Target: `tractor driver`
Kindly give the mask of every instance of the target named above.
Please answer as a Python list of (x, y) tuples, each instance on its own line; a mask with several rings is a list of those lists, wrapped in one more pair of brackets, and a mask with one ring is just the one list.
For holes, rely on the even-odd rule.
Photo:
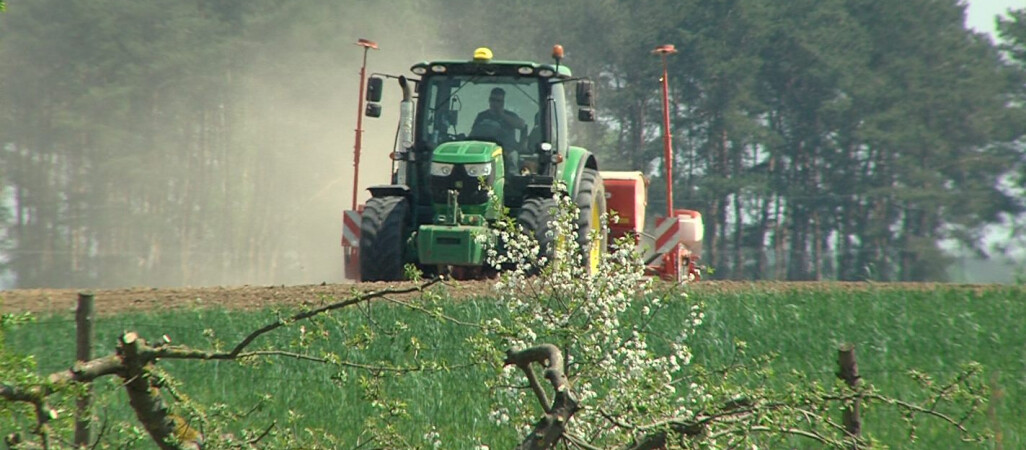
[(516, 132), (521, 130), (521, 136), (526, 136), (527, 126), (526, 122), (515, 113), (504, 108), (505, 93), (504, 89), (497, 87), (491, 90), (489, 97), (489, 108), (479, 113), (475, 119), (472, 130), (485, 129), (490, 125), (497, 128), (493, 136), (506, 152), (515, 153), (519, 145)]

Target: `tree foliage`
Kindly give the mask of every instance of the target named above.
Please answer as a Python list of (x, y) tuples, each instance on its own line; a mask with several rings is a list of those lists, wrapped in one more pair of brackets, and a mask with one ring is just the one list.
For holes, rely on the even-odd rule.
[[(1021, 106), (1026, 105), (1026, 74), (1022, 73), (1026, 66), (1026, 8), (1010, 11), (1007, 17), (998, 21), (998, 31), (1003, 41), (999, 48), (1007, 61), (1012, 65), (1020, 69), (1016, 74), (1014, 82), (1018, 88), (1009, 95), (1009, 102), (1018, 106), (1017, 114), (1001, 125), (1008, 130), (1014, 130), (1018, 126), (1026, 121), (1026, 110)], [(1019, 188), (1014, 192), (1024, 196), (1023, 188), (1026, 184), (1026, 151), (1021, 150), (1026, 147), (1026, 138), (1021, 136), (1013, 145), (1017, 145), (1019, 150), (1019, 159), (1015, 165), (1016, 169), (1010, 179), (1009, 185)], [(1016, 244), (1022, 245), (1022, 236), (1026, 236), (1022, 224), (1026, 222), (1019, 220), (1014, 220), (1015, 225), (1009, 234), (1012, 241)]]
[[(122, 0), (58, 2), (43, 0), (12, 5), (0, 19), (0, 156), (7, 188), (0, 205), (11, 209), (10, 220), (2, 224), (13, 248), (5, 252), (19, 286), (86, 286), (311, 281), (337, 277), (338, 252), (323, 250), (338, 237), (338, 212), (347, 198), (354, 78), (360, 60), (353, 36), (372, 32), (383, 45), (373, 57), (403, 60), (384, 64), (397, 73), (419, 59), (466, 57), (475, 46), (490, 45), (499, 58), (545, 60), (552, 43), (563, 44), (575, 73), (600, 81), (600, 124), (574, 128), (578, 140), (601, 155), (603, 169), (642, 170), (652, 175), (651, 210), (662, 211), (660, 61), (649, 50), (669, 42), (681, 51), (669, 58), (677, 206), (702, 211), (707, 229), (704, 260), (717, 277), (743, 279), (943, 280), (953, 243), (986, 254), (986, 228), (1023, 212), (1022, 192), (1007, 189), (1020, 184), (1023, 164), (1022, 10), (1001, 19), (1002, 45), (964, 28), (965, 4), (955, 0), (919, 0), (894, 4), (857, 0), (781, 2), (746, 0), (715, 2), (651, 0), (490, 3), (472, 0), (345, 5), (322, 1), (287, 6), (267, 1), (126, 3)], [(394, 126), (375, 121), (366, 126), (382, 156), (389, 149)], [(384, 169), (364, 164), (363, 176), (384, 178)], [(385, 31), (398, 22), (407, 32), (403, 39)]]
[[(583, 4), (567, 3), (564, 15), (530, 2), (507, 7), (528, 12), (524, 24), (545, 24), (532, 38), (537, 49), (552, 41), (575, 42), (574, 69), (605, 81), (602, 100), (607, 127), (591, 144), (611, 167), (646, 170), (661, 184), (662, 170), (652, 170), (659, 158), (658, 60), (647, 51), (661, 43), (674, 43), (681, 52), (670, 59), (676, 151), (675, 196), (681, 206), (702, 211), (706, 224), (705, 261), (720, 277), (760, 279), (933, 280), (946, 278), (946, 241), (986, 254), (983, 227), (1023, 211), (1021, 194), (1009, 194), (1002, 181), (1023, 149), (1009, 146), (1022, 132), (1021, 105), (1004, 101), (1017, 89), (1014, 80), (1022, 70), (1006, 62), (987, 38), (964, 29), (964, 5), (954, 1), (931, 0), (894, 5), (852, 1), (772, 3), (753, 0), (709, 3), (652, 1), (603, 3), (598, 16)], [(652, 189), (654, 211), (663, 211), (661, 189)]]

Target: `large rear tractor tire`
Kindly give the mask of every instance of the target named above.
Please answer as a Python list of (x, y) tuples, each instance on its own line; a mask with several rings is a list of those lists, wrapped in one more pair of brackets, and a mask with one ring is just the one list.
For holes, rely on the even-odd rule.
[[(553, 260), (555, 235), (550, 224), (554, 218), (553, 212), (557, 206), (554, 198), (536, 198), (525, 199), (516, 222), (521, 225), (524, 231), (536, 239), (539, 246), (539, 257), (544, 257), (548, 261)], [(535, 272), (542, 267), (535, 267)]]
[[(578, 192), (574, 200), (580, 211), (576, 225), (577, 229), (577, 243), (582, 253), (582, 262), (588, 269), (588, 273), (593, 274), (597, 273), (600, 261), (608, 246), (608, 230), (603, 227), (601, 222), (607, 211), (604, 185), (600, 174), (596, 169), (585, 168), (580, 179)], [(599, 233), (596, 239), (592, 239), (593, 229)]]
[(362, 216), (360, 242), (360, 264), (362, 281), (398, 281), (404, 278), (404, 251), (407, 235), (407, 219), (410, 209), (408, 200), (403, 197), (383, 197), (381, 198), (371, 198), (366, 204)]

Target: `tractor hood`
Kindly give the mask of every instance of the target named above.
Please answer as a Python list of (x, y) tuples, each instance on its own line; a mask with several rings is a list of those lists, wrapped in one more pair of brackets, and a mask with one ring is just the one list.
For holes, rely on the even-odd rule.
[(504, 164), (502, 156), (502, 148), (496, 143), (484, 141), (455, 141), (441, 144), (433, 152), (431, 164), (429, 186), (433, 203), (438, 213), (451, 208), (449, 192), (454, 191), (458, 192), (458, 202), (467, 214), (486, 214), (489, 192), (492, 191), (501, 198), (504, 185)]
[(494, 160), (501, 161), (502, 149), (498, 144), (486, 141), (456, 141), (441, 144), (434, 150), (432, 160), (433, 162), (454, 164), (483, 163), (490, 162)]

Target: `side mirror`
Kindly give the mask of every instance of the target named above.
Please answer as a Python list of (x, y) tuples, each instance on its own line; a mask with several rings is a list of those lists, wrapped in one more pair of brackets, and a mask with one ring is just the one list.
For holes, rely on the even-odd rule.
[(447, 113), (447, 119), (449, 126), (455, 127), (458, 125), (459, 111), (449, 110)]
[(576, 85), (576, 104), (581, 107), (594, 108), (595, 106), (595, 90), (593, 81), (589, 80), (579, 80)]
[(381, 105), (377, 103), (367, 103), (365, 110), (365, 115), (369, 117), (376, 118), (380, 117), (382, 110)]
[(596, 117), (595, 110), (589, 107), (583, 107), (578, 109), (578, 120), (582, 122), (594, 122)]
[(382, 77), (372, 76), (368, 81), (366, 89), (366, 101), (375, 103), (380, 102), (382, 97), (383, 81)]

